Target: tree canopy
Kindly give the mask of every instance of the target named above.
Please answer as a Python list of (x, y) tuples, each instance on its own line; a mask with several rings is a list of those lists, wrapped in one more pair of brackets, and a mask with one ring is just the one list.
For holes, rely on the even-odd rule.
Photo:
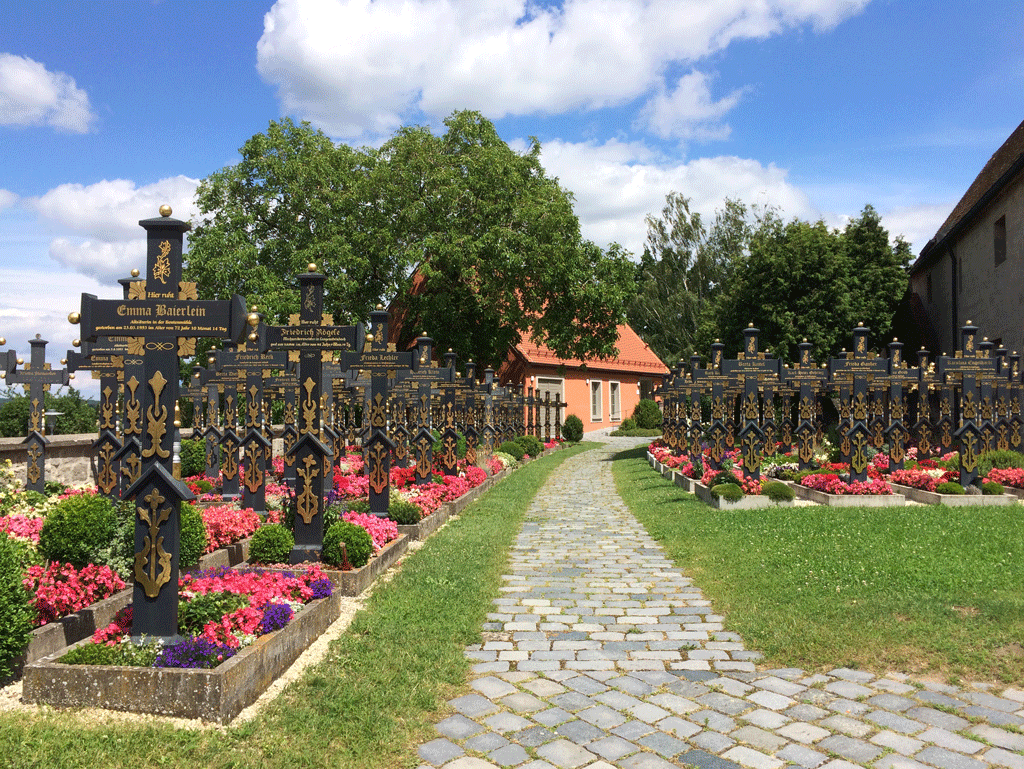
[[(54, 420), (55, 435), (90, 433), (96, 431), (96, 412), (94, 407), (84, 400), (75, 388), (69, 387), (65, 394), (62, 387), (57, 394), (44, 393), (44, 410), (61, 412)], [(28, 431), (29, 402), (21, 387), (8, 386), (2, 395), (7, 399), (0, 408), (0, 436), (5, 437), (26, 436)]]
[(445, 121), (446, 133), (439, 136), (426, 127), (404, 127), (380, 148), (337, 146), (321, 131), (284, 119), (244, 143), (239, 164), (221, 169), (202, 181), (196, 196), (201, 217), (190, 237), (185, 277), (198, 283), (202, 295), (222, 298), (240, 292), (275, 324), (298, 311), (297, 275), (313, 262), (325, 276), (325, 308), (339, 324), (365, 319), (376, 303), (393, 304), (402, 320), (403, 343), (424, 331), (435, 338), (438, 349), (453, 348), (461, 358), (497, 366), (523, 331), (564, 357), (588, 357), (612, 352), (625, 301), (633, 293), (633, 267), (617, 245), (605, 251), (582, 238), (570, 195), (540, 165), (540, 143), (534, 139), (525, 153), (514, 152), (497, 134), (492, 124), (474, 112), (456, 112)]
[(679, 193), (669, 193), (661, 218), (648, 217), (648, 243), (637, 271), (638, 294), (628, 304), (628, 320), (669, 366), (695, 352), (707, 358), (710, 343), (720, 338), (730, 358), (742, 349), (742, 331), (750, 322), (760, 329), (761, 346), (786, 360), (795, 360), (798, 344), (806, 337), (813, 345), (813, 354), (821, 361), (849, 344), (851, 329), (860, 322), (871, 328), (873, 345), (879, 349), (890, 339), (893, 314), (906, 289), (910, 249), (900, 237), (892, 244), (875, 209), (869, 205), (841, 230), (828, 228), (823, 221), (782, 220), (774, 210), (749, 209), (740, 202), (727, 201), (708, 228)]

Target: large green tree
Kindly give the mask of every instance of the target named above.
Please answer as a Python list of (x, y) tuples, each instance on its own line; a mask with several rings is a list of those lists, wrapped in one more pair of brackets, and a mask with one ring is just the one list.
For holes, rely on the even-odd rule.
[[(60, 412), (59, 416), (54, 417), (54, 432), (61, 435), (90, 433), (96, 430), (97, 421), (95, 408), (82, 398), (80, 392), (70, 386), (65, 394), (62, 387), (56, 394), (46, 392), (44, 407), (46, 411)], [(29, 406), (28, 397), (20, 391), (22, 387), (7, 387), (2, 396), (7, 399), (0, 408), (0, 437), (14, 437), (27, 435), (28, 427)]]
[(202, 295), (223, 297), (238, 291), (276, 323), (298, 310), (295, 276), (313, 262), (327, 276), (325, 308), (340, 323), (365, 319), (375, 303), (394, 304), (402, 321), (403, 343), (424, 330), (444, 347), (482, 364), (499, 365), (510, 346), (526, 330), (566, 358), (612, 353), (625, 299), (632, 293), (632, 266), (617, 245), (604, 251), (581, 237), (570, 194), (544, 172), (536, 139), (524, 153), (514, 152), (497, 134), (492, 124), (474, 112), (456, 112), (445, 121), (446, 132), (441, 136), (424, 127), (404, 127), (379, 149), (336, 146), (323, 133), (286, 119), (250, 139), (241, 149), (242, 162), (216, 172), (202, 182), (196, 197), (201, 217), (191, 236), (186, 278), (198, 282)]
[(670, 192), (660, 218), (648, 214), (646, 221), (648, 232), (644, 252), (636, 269), (636, 294), (627, 302), (627, 316), (630, 324), (658, 356), (670, 366), (681, 358), (687, 358), (696, 348), (701, 326), (719, 294), (729, 285), (736, 270), (742, 263), (749, 246), (752, 229), (746, 206), (737, 201), (727, 200), (708, 227), (698, 212), (691, 211), (689, 199), (677, 192)]
[(761, 330), (761, 345), (788, 361), (796, 360), (797, 344), (806, 338), (813, 344), (813, 354), (821, 361), (850, 344), (852, 328), (860, 322), (871, 328), (873, 346), (879, 350), (889, 341), (893, 314), (906, 289), (910, 247), (900, 238), (892, 245), (876, 211), (869, 205), (842, 230), (830, 229), (821, 221), (812, 223), (795, 219), (785, 223), (771, 210), (760, 216), (750, 241), (749, 253), (704, 319), (700, 336), (704, 354), (713, 338), (722, 338), (729, 357), (742, 349), (742, 330), (751, 322)]

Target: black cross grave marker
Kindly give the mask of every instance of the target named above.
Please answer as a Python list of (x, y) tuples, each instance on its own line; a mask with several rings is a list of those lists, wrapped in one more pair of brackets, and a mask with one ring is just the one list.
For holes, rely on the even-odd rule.
[(827, 386), (828, 370), (817, 366), (811, 357), (812, 344), (805, 338), (798, 346), (799, 358), (795, 367), (784, 369), (783, 376), (788, 385), (797, 390), (797, 423), (794, 432), (797, 444), (797, 452), (800, 470), (810, 469), (812, 463), (816, 433), (815, 421), (817, 400), (824, 392)]
[(27, 448), (26, 474), (27, 480), (26, 489), (43, 493), (45, 485), (45, 447), (49, 442), (45, 435), (45, 394), (52, 384), (67, 385), (69, 380), (67, 368), (51, 369), (51, 365), (45, 362), (45, 348), (47, 343), (38, 333), (35, 338), (29, 341), (31, 348), (30, 362), (21, 369), (7, 369), (6, 384), (23, 384), (29, 401), (28, 434), (24, 442)]
[(174, 434), (173, 422), (179, 387), (179, 355), (194, 355), (196, 336), (238, 340), (245, 332), (245, 304), (239, 295), (225, 301), (198, 301), (194, 284), (181, 282), (183, 236), (190, 224), (170, 218), (170, 206), (161, 207), (161, 218), (139, 221), (147, 233), (147, 271), (145, 281), (132, 281), (127, 300), (101, 300), (83, 293), (80, 313), (72, 313), (68, 320), (81, 324), (83, 341), (96, 342), (102, 337), (130, 337), (136, 340), (144, 362), (143, 381), (131, 390), (134, 397), (141, 388), (140, 406), (143, 428), (140, 477), (124, 493), (125, 498), (134, 498), (136, 509), (132, 639), (139, 642), (144, 637), (169, 644), (178, 642), (178, 579), (180, 532), (180, 502), (195, 499), (187, 486), (173, 477), (172, 458)]

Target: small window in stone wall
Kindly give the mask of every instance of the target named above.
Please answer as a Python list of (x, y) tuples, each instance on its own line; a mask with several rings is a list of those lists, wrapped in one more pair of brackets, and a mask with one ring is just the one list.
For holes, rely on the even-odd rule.
[(995, 267), (1006, 261), (1006, 220), (1005, 215), (996, 220), (994, 225), (993, 236), (994, 260)]

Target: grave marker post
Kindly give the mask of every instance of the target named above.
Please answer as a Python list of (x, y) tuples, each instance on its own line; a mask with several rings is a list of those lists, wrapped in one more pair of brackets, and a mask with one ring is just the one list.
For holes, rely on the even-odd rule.
[(362, 326), (335, 326), (323, 312), (324, 275), (317, 272), (316, 264), (309, 264), (306, 273), (297, 276), (300, 287), (300, 314), (292, 317), (290, 325), (267, 327), (268, 349), (289, 351), (291, 359), (298, 352), (298, 378), (300, 386), (300, 399), (298, 405), (298, 438), (291, 450), (296, 458), (296, 489), (295, 545), (290, 556), (290, 563), (316, 560), (322, 547), (325, 480), (332, 457), (332, 450), (320, 439), (322, 368), (324, 361), (333, 357), (333, 352), (362, 348), (364, 332)]
[(1006, 348), (1001, 347), (996, 350), (995, 355), (998, 362), (997, 367), (997, 375), (993, 385), (993, 395), (995, 412), (994, 416), (995, 442), (996, 448), (1003, 451), (1010, 450), (1010, 436), (1011, 432), (1010, 411), (1010, 369), (1009, 352)]
[(82, 352), (68, 349), (66, 357), (69, 375), (79, 370), (89, 370), (93, 378), (100, 380), (100, 401), (97, 409), (98, 437), (92, 444), (97, 461), (97, 487), (101, 494), (114, 501), (120, 499), (119, 477), (120, 473), (120, 464), (117, 457), (122, 448), (122, 443), (117, 433), (117, 403), (119, 390), (118, 377), (123, 377), (123, 356), (107, 353), (100, 353), (89, 344), (74, 340), (83, 346)]
[(407, 371), (414, 367), (417, 357), (413, 351), (396, 352), (388, 342), (388, 313), (379, 305), (371, 314), (370, 334), (365, 335), (369, 349), (341, 352), (341, 363), (343, 367), (368, 372), (370, 377), (368, 416), (370, 435), (365, 447), (367, 460), (366, 472), (369, 483), (370, 513), (380, 517), (388, 517), (390, 486), (390, 457), (395, 444), (387, 435), (387, 416), (388, 378), (394, 379), (397, 372), (403, 369)]
[(1008, 387), (1009, 415), (1010, 428), (1009, 435), (1009, 442), (1011, 450), (1021, 451), (1022, 444), (1024, 444), (1024, 419), (1021, 414), (1022, 389), (1021, 355), (1015, 351), (1009, 355)]
[(29, 402), (28, 433), (23, 443), (27, 446), (26, 473), (26, 489), (43, 493), (45, 486), (45, 447), (50, 443), (46, 436), (45, 413), (45, 396), (52, 384), (67, 385), (69, 380), (69, 374), (66, 368), (52, 369), (50, 364), (45, 362), (45, 348), (48, 342), (37, 333), (35, 338), (29, 341), (31, 348), (30, 362), (22, 369), (12, 368), (7, 369), (5, 380), (7, 384), (22, 384)]
[(870, 330), (860, 323), (853, 331), (854, 351), (843, 358), (832, 358), (829, 362), (830, 379), (842, 388), (846, 387), (850, 394), (848, 409), (850, 416), (850, 425), (843, 436), (848, 439), (850, 472), (851, 481), (866, 482), (868, 464), (867, 449), (870, 442), (868, 392), (876, 377), (884, 377), (889, 375), (889, 360), (878, 357), (867, 349)]
[(959, 451), (960, 483), (966, 489), (969, 485), (979, 485), (978, 460), (982, 446), (982, 435), (979, 423), (982, 405), (980, 394), (984, 380), (991, 380), (995, 373), (996, 359), (984, 356), (984, 350), (979, 350), (975, 338), (979, 329), (969, 321), (961, 329), (961, 346), (953, 356), (940, 356), (937, 361), (939, 378), (947, 385), (959, 390), (959, 426), (954, 433)]
[(69, 321), (81, 324), (83, 341), (95, 342), (101, 337), (128, 337), (134, 341), (133, 352), (143, 359), (143, 380), (131, 389), (133, 396), (141, 395), (139, 409), (144, 420), (140, 454), (142, 465), (139, 477), (123, 494), (136, 502), (132, 640), (157, 639), (165, 645), (177, 642), (180, 502), (195, 499), (187, 487), (173, 476), (172, 457), (174, 434), (173, 419), (179, 388), (179, 356), (195, 355), (195, 337), (202, 336), (233, 340), (241, 338), (245, 329), (245, 305), (240, 295), (226, 301), (198, 301), (194, 284), (181, 282), (183, 236), (190, 224), (170, 218), (170, 206), (161, 207), (161, 218), (139, 221), (147, 233), (147, 269), (145, 281), (131, 281), (127, 300), (101, 300), (83, 293), (80, 313), (71, 313)]
[(811, 357), (812, 344), (806, 338), (798, 345), (799, 357), (797, 364), (783, 373), (789, 386), (797, 389), (797, 422), (795, 433), (800, 470), (810, 469), (813, 459), (816, 435), (816, 402), (827, 385), (828, 373), (826, 369), (817, 366)]
[[(761, 464), (764, 456), (766, 436), (759, 423), (760, 412), (758, 398), (771, 385), (767, 392), (772, 392), (781, 372), (781, 361), (758, 350), (758, 329), (751, 323), (744, 331), (744, 351), (738, 355), (736, 360), (723, 362), (723, 371), (737, 381), (742, 390), (741, 412), (744, 421), (739, 434), (744, 476), (759, 481)], [(771, 407), (765, 397), (765, 411)]]
[(929, 363), (929, 353), (923, 346), (917, 353), (918, 394), (917, 405), (917, 418), (913, 426), (913, 432), (917, 447), (917, 452), (918, 459), (926, 459), (930, 457), (933, 449), (931, 415), (931, 400), (930, 395), (934, 388), (934, 380), (932, 367)]

